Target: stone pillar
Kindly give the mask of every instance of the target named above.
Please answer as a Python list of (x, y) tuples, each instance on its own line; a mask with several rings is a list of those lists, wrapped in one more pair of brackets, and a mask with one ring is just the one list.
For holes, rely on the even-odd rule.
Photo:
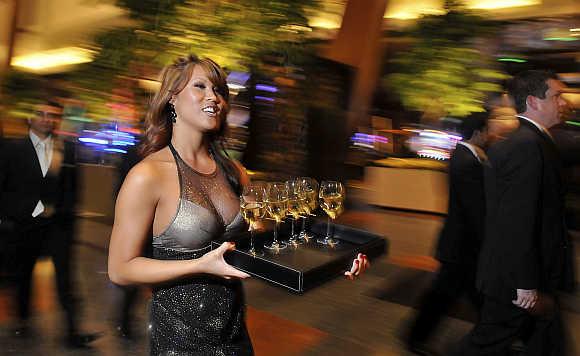
[(383, 50), (381, 43), (383, 19), (388, 0), (349, 0), (345, 10), (341, 27), (337, 37), (328, 49), (321, 53), (323, 57), (349, 65), (355, 68), (355, 74), (353, 79), (349, 104), (347, 130), (351, 133), (360, 125), (366, 126), (370, 124), (370, 118), (369, 111), (380, 72)]
[(11, 58), (14, 51), (18, 13), (18, 0), (0, 0), (0, 74), (9, 68)]

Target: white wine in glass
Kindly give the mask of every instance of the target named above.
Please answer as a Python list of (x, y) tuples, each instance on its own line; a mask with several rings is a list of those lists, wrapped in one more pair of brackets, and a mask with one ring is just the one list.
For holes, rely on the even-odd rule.
[(342, 194), (338, 193), (334, 193), (321, 197), (321, 202), (320, 206), (327, 214), (330, 218), (334, 220), (342, 212), (343, 202), (344, 198)]
[(288, 243), (289, 243), (295, 246), (302, 243), (298, 235), (295, 230), (295, 223), (298, 219), (302, 212), (303, 202), (305, 201), (305, 197), (302, 193), (301, 186), (298, 180), (293, 179), (286, 182), (289, 197), (288, 200), (288, 213), (292, 218), (291, 230), (291, 234)]
[(269, 214), (277, 223), (281, 222), (285, 216), (287, 211), (288, 199), (284, 199), (286, 200), (279, 200), (267, 201), (266, 203), (266, 207)]
[(285, 243), (278, 241), (278, 229), (280, 223), (287, 213), (288, 197), (288, 190), (286, 184), (281, 182), (268, 183), (266, 190), (265, 206), (269, 216), (275, 219), (274, 238), (273, 242), (269, 245), (263, 246), (266, 248), (272, 250), (277, 251), (286, 247)]
[(335, 245), (339, 243), (339, 241), (332, 238), (330, 231), (330, 220), (336, 219), (343, 211), (343, 204), (345, 196), (345, 192), (342, 183), (335, 181), (322, 181), (320, 187), (319, 196), (320, 202), (320, 206), (328, 215), (326, 236), (317, 240), (318, 243), (326, 245)]
[(300, 187), (301, 194), (303, 197), (301, 204), (303, 213), (305, 215), (302, 221), (302, 227), (301, 231), (299, 235), (299, 240), (304, 241), (310, 241), (308, 240), (314, 236), (312, 236), (306, 232), (306, 223), (309, 215), (311, 215), (316, 209), (318, 205), (318, 193), (319, 187), (318, 183), (315, 179), (308, 177), (299, 177), (298, 180)]
[(257, 221), (265, 216), (265, 205), (264, 200), (266, 191), (262, 184), (250, 184), (244, 188), (240, 200), (240, 207), (242, 215), (245, 220), (249, 225), (250, 235), (250, 244), (249, 253), (254, 256), (259, 255), (259, 254), (255, 248), (254, 241), (254, 232)]
[(241, 206), (242, 215), (246, 221), (250, 226), (252, 230), (258, 220), (264, 216), (265, 210), (263, 202), (249, 202), (247, 203), (242, 203)]

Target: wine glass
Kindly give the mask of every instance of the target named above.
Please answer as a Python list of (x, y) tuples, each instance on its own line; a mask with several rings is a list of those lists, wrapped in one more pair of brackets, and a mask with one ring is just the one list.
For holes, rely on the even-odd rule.
[(302, 227), (301, 231), (299, 235), (299, 240), (306, 241), (313, 237), (306, 230), (306, 222), (308, 218), (317, 207), (318, 205), (318, 191), (319, 187), (318, 183), (315, 179), (308, 177), (301, 177), (297, 179), (301, 188), (300, 187), (300, 191), (304, 198), (302, 201), (302, 211), (304, 215), (302, 222)]
[(325, 237), (317, 239), (318, 243), (326, 245), (335, 245), (339, 243), (339, 241), (331, 238), (330, 229), (330, 219), (334, 220), (337, 216), (341, 214), (343, 210), (343, 203), (345, 195), (344, 188), (340, 182), (334, 181), (322, 181), (320, 185), (319, 197), (320, 199), (320, 207), (325, 211), (328, 216), (327, 225), (327, 232)]
[(257, 183), (251, 183), (243, 188), (242, 194), (240, 198), (240, 206), (243, 217), (249, 225), (250, 237), (250, 247), (248, 252), (253, 256), (261, 255), (262, 254), (256, 251), (254, 243), (254, 234), (255, 226), (258, 220), (264, 217), (265, 211), (265, 204), (264, 200), (265, 196), (265, 189), (264, 185)]
[(275, 220), (274, 237), (273, 242), (269, 245), (264, 246), (265, 248), (276, 251), (286, 248), (287, 245), (283, 242), (278, 242), (278, 231), (279, 225), (287, 211), (288, 197), (288, 190), (286, 184), (282, 182), (272, 182), (267, 185), (266, 190), (266, 196), (265, 203), (268, 214)]
[(301, 190), (302, 188), (297, 179), (294, 179), (286, 181), (286, 185), (288, 190), (288, 212), (287, 210), (288, 215), (292, 216), (291, 234), (288, 243), (289, 243), (295, 246), (303, 242), (298, 239), (298, 235), (295, 231), (295, 221), (297, 221), (300, 215), (305, 197)]

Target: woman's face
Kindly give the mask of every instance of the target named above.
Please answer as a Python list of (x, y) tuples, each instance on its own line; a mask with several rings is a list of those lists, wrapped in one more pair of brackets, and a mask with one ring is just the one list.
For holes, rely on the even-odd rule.
[(204, 69), (200, 65), (195, 65), (192, 76), (187, 84), (181, 92), (173, 97), (171, 102), (174, 106), (177, 114), (177, 124), (185, 124), (191, 126), (201, 132), (208, 132), (220, 130), (221, 118), (225, 113), (222, 111), (226, 110), (226, 102), (219, 90), (210, 80)]

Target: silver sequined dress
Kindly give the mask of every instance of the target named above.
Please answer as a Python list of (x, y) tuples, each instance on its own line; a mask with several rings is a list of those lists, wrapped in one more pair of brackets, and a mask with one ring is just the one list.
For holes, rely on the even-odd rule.
[[(155, 287), (151, 307), (151, 355), (252, 355), (253, 351), (245, 323), (245, 304), (242, 286), (239, 280), (231, 280), (205, 275)], [(239, 201), (219, 168), (212, 174), (202, 174), (189, 167), (180, 157), (172, 145), (169, 145), (176, 162), (180, 187), (180, 199), (177, 211), (171, 223), (163, 233), (153, 237), (153, 258), (167, 260), (177, 260), (198, 258), (209, 251), (211, 240), (222, 239), (228, 234), (238, 231), (243, 228), (243, 219), (239, 211)]]

